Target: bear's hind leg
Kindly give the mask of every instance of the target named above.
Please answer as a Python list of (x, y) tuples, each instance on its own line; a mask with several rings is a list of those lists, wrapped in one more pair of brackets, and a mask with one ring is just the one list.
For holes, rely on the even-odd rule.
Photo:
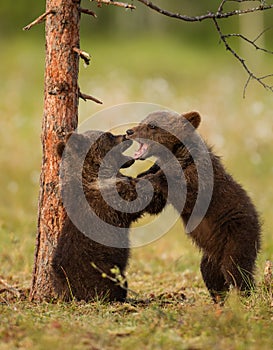
[(254, 267), (254, 263), (248, 257), (248, 259), (241, 257), (240, 258), (236, 257), (228, 256), (223, 260), (222, 265), (222, 270), (228, 285), (232, 285), (239, 290), (243, 292), (242, 294), (249, 297), (251, 290), (255, 289), (255, 284), (253, 274)]
[(203, 279), (205, 283), (207, 288), (209, 291), (212, 298), (215, 303), (219, 303), (223, 302), (225, 298), (229, 288), (228, 284), (226, 284), (226, 280), (221, 270), (221, 266), (214, 261), (212, 261), (205, 253), (202, 258), (200, 267)]

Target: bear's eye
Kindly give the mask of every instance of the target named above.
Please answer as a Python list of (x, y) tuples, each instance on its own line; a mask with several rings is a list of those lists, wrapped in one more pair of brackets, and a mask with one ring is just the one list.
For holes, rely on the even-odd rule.
[(148, 126), (150, 129), (155, 129), (156, 127), (157, 126), (153, 123), (149, 123)]
[(114, 140), (115, 138), (115, 137), (112, 133), (108, 132), (106, 133), (105, 133), (107, 137), (111, 140)]

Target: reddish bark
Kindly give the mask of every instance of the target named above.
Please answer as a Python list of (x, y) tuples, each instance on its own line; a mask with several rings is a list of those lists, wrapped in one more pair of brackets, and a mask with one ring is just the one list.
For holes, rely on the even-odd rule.
[(80, 0), (46, 0), (46, 11), (54, 10), (54, 13), (49, 14), (46, 19), (46, 56), (44, 98), (44, 109), (42, 133), (43, 156), (40, 183), (39, 208), (35, 258), (30, 296), (30, 300), (49, 300), (55, 297), (52, 278), (51, 262), (54, 249), (66, 215), (60, 198), (59, 179), (59, 165), (60, 161), (56, 152), (56, 144), (69, 132), (77, 128), (78, 112), (78, 69), (79, 59), (78, 54), (73, 51), (73, 47), (79, 47)]

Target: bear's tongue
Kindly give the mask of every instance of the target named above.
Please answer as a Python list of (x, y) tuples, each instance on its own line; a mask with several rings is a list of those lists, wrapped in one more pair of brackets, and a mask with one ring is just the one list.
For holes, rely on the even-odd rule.
[(142, 143), (139, 142), (140, 147), (139, 148), (135, 153), (134, 155), (134, 159), (138, 159), (146, 152), (148, 148), (148, 144)]

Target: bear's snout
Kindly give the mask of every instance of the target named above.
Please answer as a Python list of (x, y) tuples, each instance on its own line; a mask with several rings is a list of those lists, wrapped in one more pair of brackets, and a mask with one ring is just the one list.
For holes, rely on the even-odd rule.
[(126, 132), (126, 133), (129, 137), (130, 135), (134, 134), (134, 130), (132, 129), (128, 129)]

